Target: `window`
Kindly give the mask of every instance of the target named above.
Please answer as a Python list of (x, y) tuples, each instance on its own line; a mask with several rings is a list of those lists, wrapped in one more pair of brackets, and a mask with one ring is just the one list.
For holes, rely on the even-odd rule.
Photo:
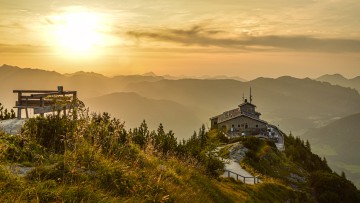
[(258, 128), (258, 125), (256, 125), (256, 128)]
[(234, 127), (234, 124), (232, 124), (232, 127)]
[(240, 127), (240, 124), (238, 124), (238, 127)]

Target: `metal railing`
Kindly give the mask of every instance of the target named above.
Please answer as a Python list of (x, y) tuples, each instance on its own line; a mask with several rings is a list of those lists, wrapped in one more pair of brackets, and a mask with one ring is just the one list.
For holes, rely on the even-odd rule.
[(249, 177), (243, 176), (234, 172), (228, 170), (224, 170), (225, 172), (226, 174), (227, 172), (227, 177), (232, 177), (231, 174), (233, 174), (236, 176), (236, 180), (239, 180), (239, 176), (241, 181), (242, 180), (245, 184), (246, 183), (246, 179), (253, 179), (254, 184), (259, 183), (260, 183), (260, 180), (258, 176), (253, 177)]

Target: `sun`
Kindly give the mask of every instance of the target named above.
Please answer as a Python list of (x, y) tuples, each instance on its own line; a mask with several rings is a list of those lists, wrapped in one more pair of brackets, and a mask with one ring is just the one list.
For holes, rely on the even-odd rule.
[(86, 56), (93, 55), (98, 52), (100, 47), (104, 44), (104, 36), (102, 33), (102, 20), (100, 15), (96, 13), (86, 12), (68, 12), (63, 14), (55, 16), (52, 19), (54, 26), (54, 38), (55, 45), (59, 52), (64, 55), (71, 56), (77, 56), (81, 55)]

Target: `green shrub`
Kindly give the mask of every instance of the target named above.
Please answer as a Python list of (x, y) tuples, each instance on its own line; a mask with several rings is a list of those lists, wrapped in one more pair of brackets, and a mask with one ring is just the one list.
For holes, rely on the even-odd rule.
[(6, 134), (0, 134), (0, 160), (5, 161), (21, 163), (32, 163), (32, 164), (36, 163), (38, 164), (43, 162), (47, 158), (48, 154), (45, 148), (38, 144), (34, 141), (24, 136), (20, 135), (15, 136)]
[(46, 118), (42, 117), (31, 118), (25, 123), (24, 128), (23, 134), (34, 140), (39, 144), (47, 148), (50, 152), (59, 153), (64, 153), (66, 147), (67, 141), (70, 141), (69, 147), (73, 146), (73, 140), (76, 127), (76, 121), (69, 118), (65, 116), (60, 117), (55, 115), (50, 115)]

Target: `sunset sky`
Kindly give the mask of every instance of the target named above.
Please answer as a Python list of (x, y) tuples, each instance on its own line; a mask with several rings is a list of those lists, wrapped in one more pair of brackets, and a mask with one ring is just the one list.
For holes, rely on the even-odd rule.
[(79, 71), (93, 71), (107, 75), (132, 74), (140, 74), (151, 71), (161, 75), (222, 75), (237, 76), (247, 79), (252, 79), (260, 76), (273, 77), (288, 75), (299, 77), (317, 77), (323, 74), (340, 73), (350, 78), (360, 75), (360, 1), (356, 0), (187, 0), (100, 0), (73, 1), (53, 0), (0, 0), (0, 65), (4, 64), (53, 70), (62, 73), (69, 73)]

